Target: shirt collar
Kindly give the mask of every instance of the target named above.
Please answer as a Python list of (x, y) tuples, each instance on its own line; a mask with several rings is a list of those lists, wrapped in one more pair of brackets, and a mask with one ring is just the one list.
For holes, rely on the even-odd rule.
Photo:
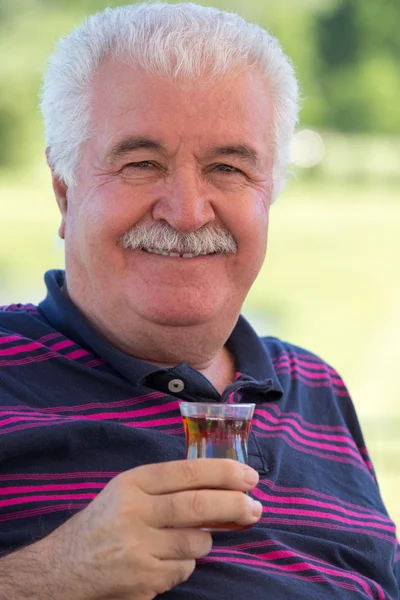
[(47, 297), (40, 303), (39, 308), (54, 328), (83, 347), (104, 358), (111, 367), (135, 385), (142, 385), (159, 389), (167, 386), (171, 378), (182, 379), (189, 383), (184, 393), (178, 394), (180, 398), (191, 399), (199, 399), (199, 397), (213, 401), (223, 401), (233, 392), (241, 388), (252, 388), (274, 401), (280, 399), (284, 393), (266, 348), (258, 336), (244, 317), (240, 316), (227, 342), (227, 346), (235, 358), (238, 372), (236, 380), (226, 388), (221, 396), (210, 382), (200, 373), (184, 362), (171, 368), (162, 368), (127, 355), (113, 346), (93, 329), (69, 298), (64, 295), (62, 289), (65, 279), (65, 272), (61, 270), (51, 270), (44, 275), (47, 288)]

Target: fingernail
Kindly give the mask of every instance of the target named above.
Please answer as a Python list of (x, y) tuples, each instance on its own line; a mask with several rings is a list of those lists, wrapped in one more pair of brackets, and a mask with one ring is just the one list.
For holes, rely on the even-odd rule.
[(247, 496), (248, 500), (250, 504), (253, 516), (257, 517), (257, 518), (261, 516), (263, 508), (261, 503), (260, 502), (255, 500), (249, 496)]
[(245, 483), (250, 486), (255, 487), (257, 484), (259, 480), (259, 476), (257, 472), (253, 469), (250, 467), (245, 466), (247, 467), (244, 468), (244, 473), (243, 478)]

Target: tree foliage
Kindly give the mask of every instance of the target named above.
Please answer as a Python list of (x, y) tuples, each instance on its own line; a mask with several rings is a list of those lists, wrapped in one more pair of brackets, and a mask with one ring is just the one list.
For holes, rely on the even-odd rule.
[[(216, 6), (238, 12), (248, 19), (258, 22), (279, 38), (287, 54), (292, 57), (301, 83), (303, 98), (302, 121), (304, 125), (350, 132), (400, 134), (400, 37), (397, 32), (400, 21), (400, 0), (286, 0), (262, 2), (251, 0), (245, 4), (236, 0), (215, 0)], [(0, 165), (28, 159), (41, 145), (41, 124), (37, 106), (41, 75), (48, 55), (57, 39), (69, 31), (87, 15), (108, 6), (129, 3), (119, 0), (0, 0), (0, 135), (2, 142), (0, 153)], [(204, 4), (214, 4), (211, 0), (204, 0)]]
[(323, 99), (324, 109), (321, 119), (323, 125), (345, 131), (356, 131), (374, 133), (400, 133), (400, 105), (396, 100), (400, 91), (400, 41), (396, 29), (400, 19), (400, 3), (395, 0), (383, 0), (378, 3), (374, 0), (342, 0), (330, 13), (317, 17), (314, 24), (315, 38), (315, 51), (318, 58), (315, 76), (318, 80)]

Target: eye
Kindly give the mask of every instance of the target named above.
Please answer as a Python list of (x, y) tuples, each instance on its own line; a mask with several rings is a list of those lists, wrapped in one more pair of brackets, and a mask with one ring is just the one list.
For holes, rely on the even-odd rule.
[(235, 167), (225, 164), (220, 164), (215, 167), (218, 172), (230, 174), (230, 173), (234, 174), (237, 173), (241, 173), (241, 171)]
[(126, 167), (141, 169), (147, 169), (156, 166), (150, 161), (141, 161), (137, 162), (132, 162), (127, 164)]

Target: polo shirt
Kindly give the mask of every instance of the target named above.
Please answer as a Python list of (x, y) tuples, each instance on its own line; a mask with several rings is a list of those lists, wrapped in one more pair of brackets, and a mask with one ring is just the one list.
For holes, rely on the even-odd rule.
[(119, 351), (96, 333), (61, 289), (65, 276), (63, 271), (46, 272), (47, 298), (37, 306), (16, 304), (0, 309), (0, 553), (5, 553), (41, 539), (89, 504), (114, 475), (142, 464), (184, 459), (185, 440), (179, 408), (179, 400), (256, 403), (249, 441), (249, 462), (260, 474), (260, 483), (251, 495), (263, 503), (263, 517), (249, 531), (213, 533), (213, 548), (209, 555), (199, 560), (193, 575), (185, 582), (161, 596), (167, 600), (258, 600), (335, 599), (398, 599), (400, 575), (395, 528), (383, 504), (352, 402), (339, 374), (314, 354), (273, 337), (260, 338), (241, 316), (226, 343), (236, 360), (237, 378), (220, 394), (203, 375), (185, 363), (166, 369), (136, 359)]

